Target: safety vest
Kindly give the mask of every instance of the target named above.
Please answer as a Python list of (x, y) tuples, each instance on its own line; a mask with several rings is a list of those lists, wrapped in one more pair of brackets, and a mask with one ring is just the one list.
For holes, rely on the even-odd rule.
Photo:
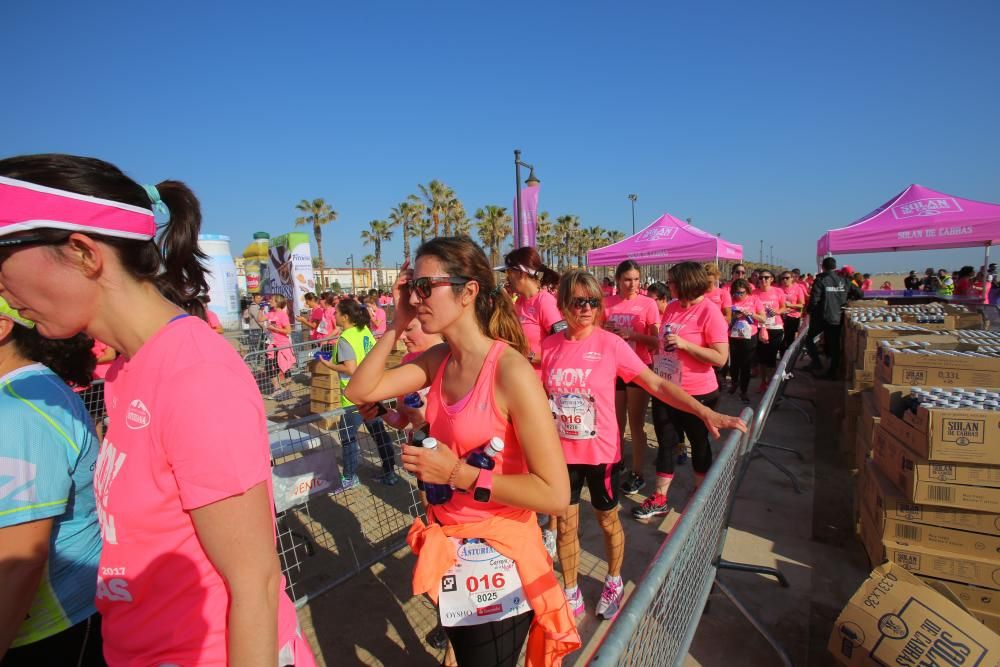
[(954, 283), (951, 278), (947, 278), (942, 280), (939, 288), (936, 293), (940, 296), (949, 296), (953, 295), (954, 291)]
[[(356, 362), (359, 366), (367, 354), (374, 346), (376, 341), (374, 336), (367, 326), (361, 329), (352, 326), (343, 330), (340, 337), (340, 341), (346, 341), (351, 347), (354, 353)], [(342, 407), (347, 407), (355, 405), (346, 398), (345, 391), (351, 376), (343, 373), (339, 374), (341, 401)], [(337, 363), (341, 363), (338, 355)]]

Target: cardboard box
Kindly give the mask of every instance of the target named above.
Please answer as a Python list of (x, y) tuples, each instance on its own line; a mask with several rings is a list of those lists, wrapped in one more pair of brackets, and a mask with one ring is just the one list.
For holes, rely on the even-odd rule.
[(874, 568), (881, 564), (886, 562), (886, 551), (883, 542), (882, 534), (874, 524), (873, 520), (862, 511), (859, 522), (859, 537), (866, 554), (869, 560), (869, 564)]
[(1000, 514), (1000, 489), (973, 485), (970, 481), (977, 482), (980, 476), (975, 466), (932, 463), (918, 457), (887, 431), (884, 421), (877, 429), (873, 449), (873, 460), (878, 468), (901, 490), (906, 498), (915, 503), (960, 508)]
[(870, 460), (872, 447), (870, 430), (866, 427), (866, 421), (864, 416), (858, 416), (857, 421), (853, 465), (854, 469), (858, 470), (859, 472), (864, 470), (868, 461)]
[(332, 388), (339, 388), (340, 384), (338, 375), (318, 374), (320, 375), (313, 375), (311, 382), (311, 387)]
[(920, 576), (919, 578), (929, 585), (944, 587), (953, 595), (958, 598), (968, 611), (974, 614), (982, 612), (994, 615), (1000, 615), (1000, 591), (970, 585), (952, 581), (943, 580)]
[(916, 414), (909, 411), (903, 413), (905, 420), (895, 416), (892, 412), (881, 412), (880, 424), (918, 456), (938, 462), (949, 462), (982, 467), (985, 476), (981, 485), (1000, 486), (1000, 412), (981, 410), (951, 410), (918, 408)]
[(334, 403), (314, 400), (310, 400), (310, 412), (315, 414), (333, 411), (341, 408), (340, 401), (338, 400)]
[(310, 390), (310, 400), (320, 402), (331, 404), (336, 403), (339, 408), (340, 398), (340, 391), (339, 387), (332, 388), (318, 387), (314, 385)]
[(972, 616), (981, 622), (982, 624), (993, 632), (1000, 634), (1000, 616), (986, 613), (971, 611)]
[(913, 503), (907, 500), (904, 496), (875, 464), (871, 461), (865, 469), (864, 482), (861, 487), (861, 505), (875, 521), (881, 532), (887, 520), (895, 520), (972, 532), (1000, 538), (1000, 513), (979, 512), (961, 509), (954, 509)]
[(853, 369), (848, 375), (848, 385), (850, 389), (858, 391), (872, 388), (875, 377), (875, 370)]
[[(888, 345), (898, 349), (912, 348), (917, 342), (930, 344), (930, 349), (938, 349), (938, 345), (955, 344), (960, 342), (959, 338), (943, 331), (938, 333), (928, 332), (894, 332), (894, 337), (876, 336), (868, 336), (866, 331), (862, 331), (859, 339), (855, 363), (856, 368), (874, 369), (877, 362), (877, 355), (879, 347)], [(878, 334), (880, 330), (872, 330)]]
[(1000, 560), (993, 555), (989, 558), (967, 554), (952, 553), (922, 545), (905, 545), (884, 539), (887, 560), (913, 573), (990, 588), (1000, 588)]
[(981, 667), (995, 667), (1000, 664), (1000, 638), (960, 607), (900, 567), (888, 563), (875, 569), (850, 600), (835, 622), (828, 648), (840, 663), (846, 665), (965, 665)]
[(337, 375), (337, 373), (325, 365), (316, 360), (311, 360), (307, 365), (309, 371), (313, 376), (322, 375)]
[[(879, 347), (875, 375), (881, 382), (888, 384), (914, 386), (940, 386), (983, 387), (1000, 386), (1000, 357), (967, 357), (928, 355), (917, 354), (904, 350), (897, 350), (891, 347)], [(941, 346), (938, 348), (961, 351), (973, 351), (977, 349), (976, 345), (959, 343)]]
[(1000, 537), (936, 526), (927, 525), (894, 518), (886, 518), (881, 535), (884, 539), (908, 546), (923, 546), (950, 553), (994, 560), (1000, 567)]

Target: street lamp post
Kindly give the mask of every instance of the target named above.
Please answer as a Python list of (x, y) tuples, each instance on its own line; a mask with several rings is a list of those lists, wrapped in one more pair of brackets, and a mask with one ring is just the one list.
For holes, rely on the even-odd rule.
[(355, 293), (356, 290), (354, 272), (354, 257), (352, 253), (346, 260), (351, 267), (351, 294)]
[(514, 224), (514, 249), (521, 247), (523, 240), (521, 237), (520, 219), (521, 213), (521, 184), (520, 169), (522, 166), (529, 169), (529, 175), (525, 182), (526, 185), (538, 184), (540, 181), (535, 175), (533, 165), (521, 161), (521, 151), (515, 148), (514, 153), (515, 175), (515, 201)]
[(628, 198), (631, 202), (632, 218), (632, 234), (635, 235), (635, 205), (637, 198), (637, 194), (628, 194)]
[(761, 238), (760, 242), (759, 259), (759, 263), (763, 265), (763, 241)]
[(773, 245), (770, 245), (769, 254), (770, 260), (769, 260), (771, 265), (774, 265)]

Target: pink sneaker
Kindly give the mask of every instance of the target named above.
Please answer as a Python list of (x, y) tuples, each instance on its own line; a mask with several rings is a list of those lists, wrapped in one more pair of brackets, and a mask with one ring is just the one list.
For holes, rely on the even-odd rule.
[(582, 595), (578, 587), (577, 588), (574, 595), (566, 594), (567, 599), (570, 609), (573, 613), (574, 617), (577, 617), (584, 613), (585, 610)]
[(617, 582), (613, 581), (608, 577), (605, 582), (600, 601), (598, 603), (595, 611), (597, 616), (609, 620), (614, 619), (618, 614), (624, 591), (623, 581), (619, 578)]

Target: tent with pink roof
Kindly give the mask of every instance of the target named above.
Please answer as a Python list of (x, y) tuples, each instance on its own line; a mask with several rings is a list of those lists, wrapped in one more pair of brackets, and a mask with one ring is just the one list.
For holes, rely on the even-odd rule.
[(615, 265), (629, 258), (641, 264), (672, 264), (686, 261), (731, 260), (742, 260), (742, 246), (724, 240), (665, 213), (644, 229), (630, 237), (611, 245), (589, 251), (587, 255), (587, 265)]
[(837, 253), (848, 254), (989, 246), (1000, 240), (1000, 205), (969, 200), (941, 193), (914, 183), (878, 209), (845, 227), (828, 231), (817, 242), (817, 257)]

